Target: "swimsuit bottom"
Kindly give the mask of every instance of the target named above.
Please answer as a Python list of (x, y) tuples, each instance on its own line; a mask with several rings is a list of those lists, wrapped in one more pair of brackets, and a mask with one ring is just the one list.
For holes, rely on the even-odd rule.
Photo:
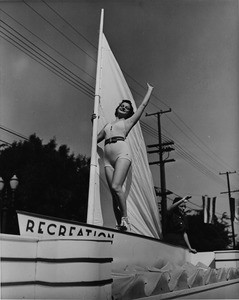
[(107, 144), (105, 145), (104, 152), (104, 161), (105, 167), (110, 166), (114, 167), (117, 160), (117, 159), (122, 158), (129, 160), (131, 163), (132, 159), (131, 154), (128, 144), (124, 141), (116, 141), (118, 142)]

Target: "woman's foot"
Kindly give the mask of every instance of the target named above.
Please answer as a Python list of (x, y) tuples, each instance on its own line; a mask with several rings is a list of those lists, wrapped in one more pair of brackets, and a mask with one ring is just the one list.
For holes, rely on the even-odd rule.
[(121, 223), (120, 225), (121, 229), (119, 230), (124, 231), (131, 231), (131, 225), (129, 221), (129, 218), (127, 217), (122, 217), (121, 219)]

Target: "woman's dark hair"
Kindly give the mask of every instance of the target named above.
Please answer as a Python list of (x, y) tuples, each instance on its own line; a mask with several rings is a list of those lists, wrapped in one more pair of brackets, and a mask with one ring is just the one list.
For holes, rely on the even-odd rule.
[(122, 100), (120, 104), (118, 106), (115, 111), (115, 115), (117, 118), (118, 113), (118, 109), (121, 105), (122, 103), (126, 103), (130, 105), (130, 111), (129, 109), (128, 114), (126, 118), (126, 119), (131, 117), (134, 113), (133, 107), (131, 101), (129, 100)]

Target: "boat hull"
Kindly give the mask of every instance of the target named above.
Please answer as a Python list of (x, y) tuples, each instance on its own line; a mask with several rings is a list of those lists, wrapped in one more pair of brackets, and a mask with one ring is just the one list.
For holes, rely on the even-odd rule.
[(1, 288), (1, 299), (76, 299), (83, 300), (87, 299), (96, 300), (110, 300), (112, 293), (112, 281), (111, 266), (112, 262), (111, 245), (111, 241), (107, 240), (95, 240), (83, 239), (79, 240), (73, 239), (39, 239), (31, 237), (25, 237), (13, 235), (8, 235), (0, 234), (1, 253), (0, 257), (1, 263), (1, 274), (0, 278)]
[(159, 261), (164, 262), (170, 261), (173, 263), (180, 265), (184, 264), (189, 259), (190, 255), (187, 249), (167, 244), (158, 239), (151, 238), (128, 232), (121, 232), (115, 229), (98, 226), (51, 217), (18, 211), (17, 211), (20, 232), (21, 236), (33, 237), (46, 239), (49, 238), (63, 239), (67, 238), (76, 239), (110, 239), (112, 242), (112, 250), (113, 262), (112, 271), (119, 271), (124, 270), (128, 265), (148, 266), (152, 266), (159, 263)]
[(189, 263), (191, 257), (186, 249), (166, 244), (159, 240), (148, 237), (143, 237), (133, 233), (119, 232), (113, 229), (22, 212), (18, 212), (19, 225), (21, 236), (1, 236), (2, 248), (2, 266), (3, 270), (1, 279), (2, 295), (6, 299), (32, 298), (57, 299), (64, 294), (64, 299), (115, 299), (148, 299), (149, 295), (151, 299), (189, 299), (214, 298), (223, 299), (226, 290), (230, 299), (237, 298), (239, 285), (238, 269), (234, 268), (216, 270), (201, 264), (197, 267)]

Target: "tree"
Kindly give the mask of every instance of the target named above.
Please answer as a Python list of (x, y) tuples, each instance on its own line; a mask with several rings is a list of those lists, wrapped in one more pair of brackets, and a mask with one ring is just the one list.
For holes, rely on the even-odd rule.
[(84, 156), (80, 155), (76, 157), (72, 154), (69, 154), (69, 148), (65, 145), (61, 145), (57, 150), (57, 145), (55, 139), (49, 140), (51, 141), (43, 146), (42, 140), (34, 134), (30, 136), (28, 141), (15, 142), (10, 146), (3, 149), (0, 154), (0, 175), (4, 180), (6, 184), (15, 173), (19, 180), (19, 186), (16, 193), (15, 209), (50, 216), (85, 222), (86, 218), (89, 180), (89, 159)]
[(225, 221), (226, 216), (227, 215), (223, 214), (220, 220), (214, 215), (214, 224), (208, 224), (204, 223), (203, 218), (203, 210), (199, 210), (193, 215), (188, 215), (187, 217), (189, 230), (188, 234), (190, 239), (190, 242), (193, 248), (197, 249), (197, 251), (208, 251), (225, 250), (231, 243), (231, 239), (229, 235), (228, 226), (229, 228), (228, 222)]

